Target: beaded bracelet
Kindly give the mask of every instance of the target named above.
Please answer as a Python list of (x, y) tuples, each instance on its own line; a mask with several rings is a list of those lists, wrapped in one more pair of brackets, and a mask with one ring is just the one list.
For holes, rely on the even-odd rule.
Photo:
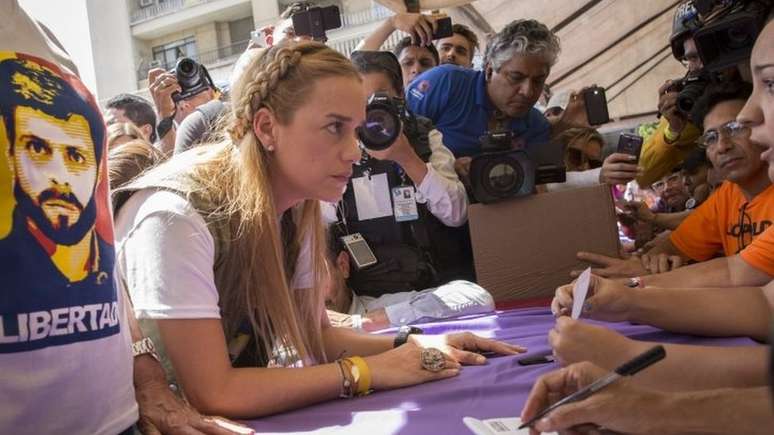
[(339, 359), (335, 361), (338, 365), (341, 373), (342, 379), (342, 387), (341, 392), (339, 396), (341, 398), (351, 398), (355, 395), (353, 386), (353, 382), (347, 374), (349, 373), (351, 376), (351, 372), (349, 368), (345, 368), (345, 363), (343, 359)]

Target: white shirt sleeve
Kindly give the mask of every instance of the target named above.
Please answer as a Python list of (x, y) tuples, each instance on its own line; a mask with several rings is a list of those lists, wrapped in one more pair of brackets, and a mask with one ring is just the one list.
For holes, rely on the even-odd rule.
[(220, 318), (219, 298), (214, 279), (214, 241), (203, 219), (184, 198), (171, 192), (163, 191), (142, 191), (135, 194), (122, 208), (117, 224), (119, 236), (122, 231), (126, 236), (119, 240), (120, 264), (138, 319), (179, 319)]
[(454, 169), (455, 158), (449, 149), (444, 146), (441, 133), (433, 128), (429, 134), (429, 144), (432, 153), (428, 165), (428, 172), (417, 188), (417, 202), (425, 202), (430, 212), (446, 225), (452, 227), (458, 227), (464, 224), (467, 219), (468, 200), (465, 188)]
[(294, 275), (291, 281), (291, 289), (310, 289), (314, 284), (314, 276), (312, 262), (311, 235), (308, 235), (303, 239), (302, 244), (297, 261)]
[(546, 184), (547, 191), (551, 192), (562, 191), (599, 185), (599, 175), (602, 168), (597, 168), (584, 171), (574, 171), (566, 173), (566, 181), (563, 183), (552, 183)]

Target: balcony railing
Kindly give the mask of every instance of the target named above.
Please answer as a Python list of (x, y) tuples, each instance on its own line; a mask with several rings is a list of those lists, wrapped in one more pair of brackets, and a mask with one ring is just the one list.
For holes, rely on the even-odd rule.
[(172, 13), (186, 8), (204, 3), (210, 2), (215, 0), (165, 0), (161, 1), (157, 1), (151, 6), (141, 7), (131, 13), (131, 19), (130, 23), (133, 25), (148, 20)]
[[(331, 41), (328, 45), (332, 48), (349, 57), (351, 53), (365, 36), (366, 35), (360, 35), (347, 39), (336, 41)], [(391, 51), (406, 34), (399, 32), (394, 32), (384, 43), (381, 48), (383, 50)]]
[[(230, 60), (234, 60), (246, 50), (249, 40), (245, 40), (226, 46), (220, 47), (216, 49), (202, 52), (195, 56), (191, 56), (192, 59), (204, 65), (208, 68), (217, 63), (226, 62)], [(148, 71), (153, 68), (161, 68), (168, 71), (175, 67), (177, 59), (175, 61), (158, 65), (152, 65), (147, 62), (143, 62), (138, 71), (138, 81), (147, 79)]]
[(372, 23), (389, 17), (393, 15), (392, 11), (378, 4), (374, 3), (372, 8), (361, 11), (351, 13), (341, 14), (342, 28), (357, 26)]

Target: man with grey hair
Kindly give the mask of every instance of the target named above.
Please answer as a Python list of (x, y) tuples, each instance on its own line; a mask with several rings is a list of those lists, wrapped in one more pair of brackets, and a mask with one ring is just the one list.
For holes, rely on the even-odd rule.
[(515, 20), (491, 38), (486, 48), (483, 71), (477, 71), (452, 65), (442, 65), (426, 72), (415, 79), (407, 90), (406, 101), (410, 109), (416, 114), (430, 118), (444, 137), (444, 142), (457, 158), (456, 168), (462, 177), (467, 177), (471, 157), (481, 153), (480, 137), (490, 131), (510, 131), (514, 133), (513, 147), (534, 153), (538, 146), (549, 143), (550, 125), (539, 111), (533, 107), (542, 93), (545, 82), (560, 52), (559, 39), (543, 24), (534, 20)]

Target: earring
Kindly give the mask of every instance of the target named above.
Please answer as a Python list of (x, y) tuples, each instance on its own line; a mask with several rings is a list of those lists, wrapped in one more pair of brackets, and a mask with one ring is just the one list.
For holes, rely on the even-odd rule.
[(275, 148), (274, 147), (273, 145), (267, 145), (265, 149), (269, 152), (273, 152)]

